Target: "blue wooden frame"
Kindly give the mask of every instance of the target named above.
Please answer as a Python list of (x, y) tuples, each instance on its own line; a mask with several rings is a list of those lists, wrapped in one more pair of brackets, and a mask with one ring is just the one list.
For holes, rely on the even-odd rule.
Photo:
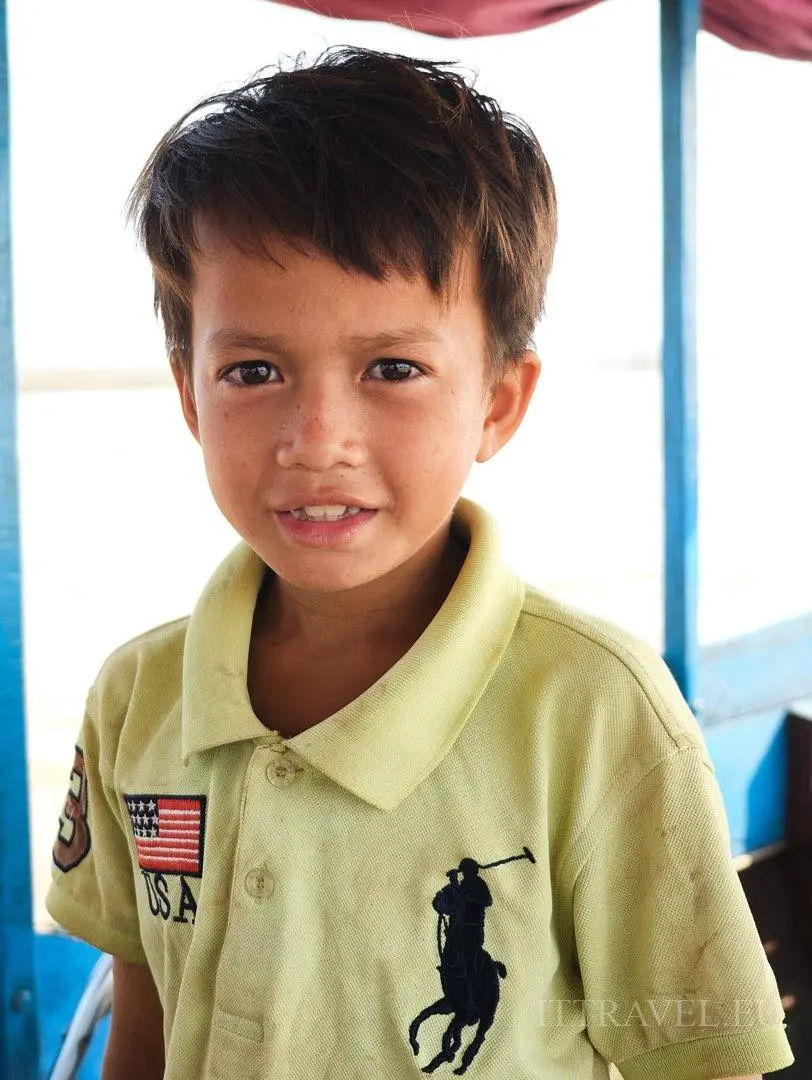
[(700, 0), (661, 0), (661, 82), (663, 182), (663, 346), (662, 351), (665, 519), (664, 657), (688, 703), (695, 709), (699, 666), (698, 625), (697, 450), (696, 287), (696, 45), (701, 16)]
[(797, 619), (700, 650), (698, 635), (699, 566), (698, 561), (698, 448), (696, 322), (696, 48), (701, 19), (701, 0), (661, 0), (661, 51), (663, 190), (663, 350), (662, 354), (665, 510), (664, 659), (703, 728), (725, 801), (734, 854), (756, 850), (784, 840), (787, 793), (786, 715), (791, 702), (812, 692), (812, 618)]
[[(698, 645), (697, 418), (695, 302), (696, 110), (696, 41), (700, 20), (700, 0), (661, 0), (664, 268), (663, 389), (665, 493), (665, 659), (703, 726), (724, 795), (735, 853), (782, 839), (786, 767), (785, 715), (792, 700), (812, 693), (812, 617), (805, 617), (703, 650)], [(33, 1080), (55, 1052), (62, 1027), (77, 1000), (96, 953), (86, 945), (57, 935), (32, 934), (27, 777), (23, 689), (16, 423), (16, 383), (13, 346), (10, 234), (8, 85), (5, 0), (0, 0), (0, 763), (0, 1080)], [(46, 1012), (37, 1017), (34, 969), (51, 993)], [(83, 1076), (99, 1063), (98, 1047)], [(40, 1055), (39, 1019), (46, 1053)]]
[(39, 1053), (36, 1003), (34, 993), (34, 969), (27, 772), (23, 686), (16, 421), (16, 381), (14, 357), (11, 257), (8, 71), (5, 0), (0, 0), (0, 984), (2, 1007), (0, 1014), (0, 1076), (5, 1080), (29, 1080), (36, 1075)]

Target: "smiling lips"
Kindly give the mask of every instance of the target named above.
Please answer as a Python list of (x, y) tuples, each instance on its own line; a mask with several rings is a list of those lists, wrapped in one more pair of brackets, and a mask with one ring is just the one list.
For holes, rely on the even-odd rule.
[(307, 505), (277, 512), (278, 521), (286, 534), (297, 543), (309, 548), (339, 548), (363, 531), (368, 523), (376, 517), (378, 510), (336, 503), (321, 505)]
[(297, 508), (289, 511), (297, 520), (324, 521), (335, 521), (343, 518), (357, 516), (361, 511), (361, 507), (341, 505), (311, 505)]

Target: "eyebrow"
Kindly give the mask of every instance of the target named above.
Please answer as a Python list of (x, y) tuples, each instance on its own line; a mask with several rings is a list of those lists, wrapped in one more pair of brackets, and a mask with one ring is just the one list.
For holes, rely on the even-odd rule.
[[(341, 339), (341, 345), (355, 348), (376, 348), (418, 343), (444, 344), (444, 338), (424, 325), (398, 327), (372, 334), (345, 335)], [(216, 350), (229, 347), (234, 348), (255, 349), (285, 355), (288, 351), (288, 347), (284, 340), (278, 336), (252, 333), (236, 328), (223, 327), (213, 331), (205, 339), (204, 346), (205, 350)]]

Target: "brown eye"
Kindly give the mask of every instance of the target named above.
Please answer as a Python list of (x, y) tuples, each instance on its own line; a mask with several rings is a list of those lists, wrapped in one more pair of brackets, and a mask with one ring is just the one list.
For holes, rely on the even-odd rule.
[(387, 359), (376, 362), (370, 370), (380, 369), (382, 376), (374, 381), (409, 381), (424, 374), (418, 366), (409, 361), (394, 359)]
[(266, 362), (255, 361), (253, 362), (245, 362), (234, 366), (224, 373), (223, 379), (236, 385), (249, 386), (262, 385), (271, 381), (279, 381), (270, 379), (271, 373), (277, 370), (274, 366)]

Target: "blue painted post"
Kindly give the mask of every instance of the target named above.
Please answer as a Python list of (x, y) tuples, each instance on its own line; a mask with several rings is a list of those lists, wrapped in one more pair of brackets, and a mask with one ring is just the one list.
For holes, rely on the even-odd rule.
[(700, 0), (661, 0), (661, 59), (664, 238), (664, 312), (662, 374), (663, 380), (665, 523), (665, 659), (690, 706), (695, 709), (699, 654), (698, 641), (697, 474), (696, 307), (696, 41), (700, 23)]
[(29, 843), (29, 825), (23, 687), (21, 625), (21, 586), (19, 544), (16, 430), (16, 387), (13, 344), (10, 228), (8, 75), (5, 0), (0, 0), (0, 993), (0, 1080), (34, 1080), (38, 1070), (38, 1035), (33, 976), (34, 964)]

